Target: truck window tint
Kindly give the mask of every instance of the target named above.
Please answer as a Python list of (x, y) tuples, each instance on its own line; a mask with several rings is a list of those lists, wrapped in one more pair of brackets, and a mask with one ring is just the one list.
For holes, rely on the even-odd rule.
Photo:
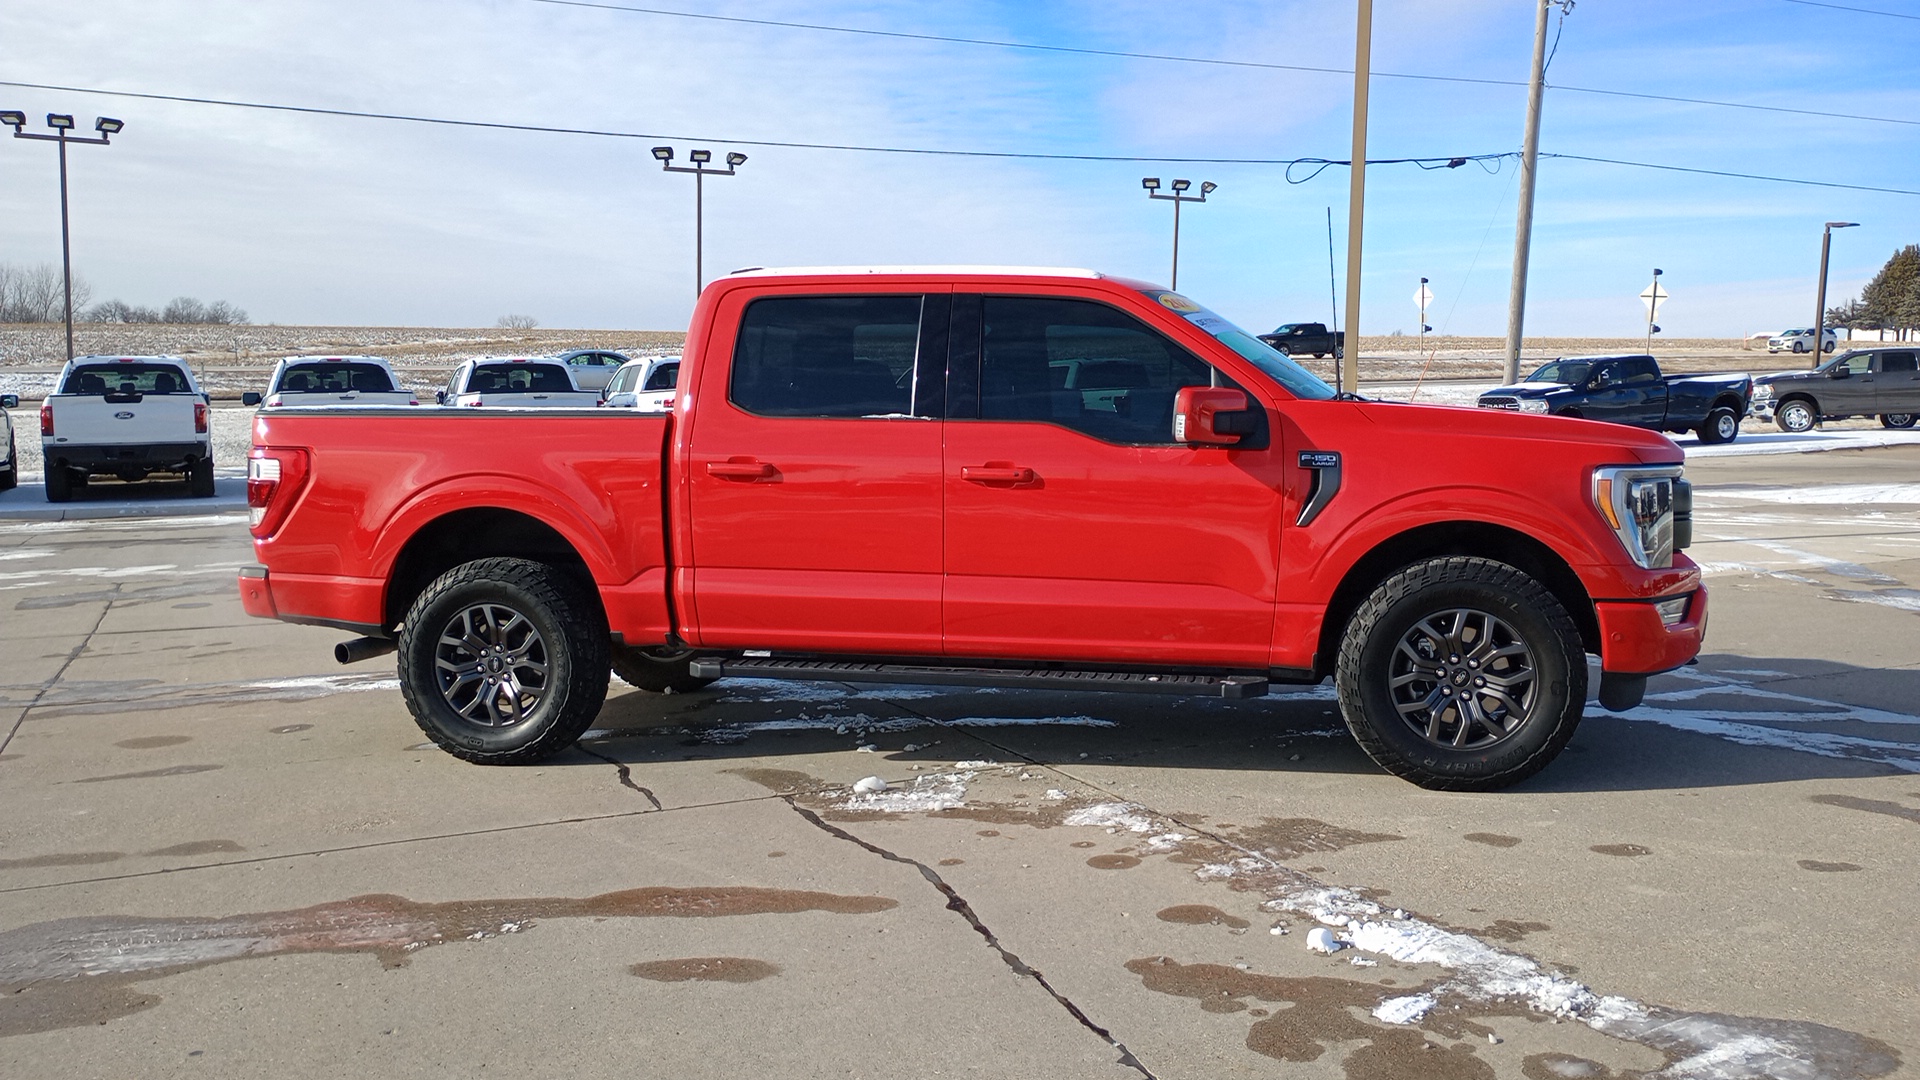
[(1868, 374), (1872, 369), (1873, 354), (1863, 352), (1849, 354), (1834, 362), (1833, 367), (1846, 369), (1850, 374), (1856, 376)]
[(1635, 357), (1620, 362), (1620, 381), (1629, 384), (1657, 383), (1659, 379), (1659, 371), (1656, 363), (1652, 357)]
[(344, 393), (350, 391), (369, 393), (385, 393), (394, 391), (393, 383), (385, 370), (375, 364), (329, 362), (291, 365), (283, 373), (279, 389), (280, 393)]
[(678, 363), (662, 364), (648, 374), (643, 390), (652, 391), (675, 389), (679, 367)]
[(1913, 352), (1889, 352), (1881, 354), (1881, 371), (1885, 373), (1900, 372), (1909, 372), (1920, 370), (1920, 355)]
[(771, 417), (861, 417), (911, 414), (922, 296), (914, 295), (769, 297), (751, 302), (744, 313), (732, 365), (728, 400), (750, 413)]
[(574, 387), (564, 369), (550, 364), (515, 364), (477, 366), (468, 379), (468, 393), (572, 393)]
[(189, 392), (188, 383), (180, 368), (171, 365), (134, 363), (114, 363), (81, 366), (71, 370), (60, 392), (72, 395), (102, 395), (110, 393), (171, 394)]
[(1080, 300), (987, 296), (984, 301), (981, 377), (981, 418), (985, 420), (1035, 420), (1058, 424), (1105, 441), (1126, 444), (1171, 444), (1173, 399), (1180, 387), (1215, 385), (1215, 374), (1209, 365), (1127, 314), (1100, 303)]

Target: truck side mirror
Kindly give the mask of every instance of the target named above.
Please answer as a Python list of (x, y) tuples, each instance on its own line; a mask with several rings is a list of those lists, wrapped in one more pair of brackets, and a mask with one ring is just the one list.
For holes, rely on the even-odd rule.
[(243, 392), (242, 399), (243, 406), (258, 406), (262, 400), (262, 396), (257, 392)]
[(447, 393), (445, 389), (436, 389), (435, 393), (436, 403), (445, 405), (447, 398)]
[(5, 394), (0, 396), (0, 408), (11, 409), (19, 407), (19, 398), (17, 394)]
[(1849, 378), (1853, 372), (1844, 364), (1836, 364), (1828, 370), (1827, 377), (1831, 379), (1842, 379)]
[(1173, 439), (1191, 445), (1232, 445), (1255, 430), (1256, 419), (1244, 390), (1224, 387), (1185, 387), (1177, 390), (1173, 420)]

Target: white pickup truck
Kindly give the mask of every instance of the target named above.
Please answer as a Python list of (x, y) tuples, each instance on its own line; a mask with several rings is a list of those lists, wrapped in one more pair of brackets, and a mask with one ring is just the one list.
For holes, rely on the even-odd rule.
[(283, 359), (275, 366), (265, 396), (252, 392), (243, 393), (243, 405), (263, 405), (267, 408), (324, 406), (419, 405), (417, 396), (400, 386), (388, 362), (382, 358), (367, 356), (297, 356)]
[(468, 407), (564, 408), (594, 408), (600, 399), (596, 391), (579, 389), (566, 364), (552, 358), (510, 357), (470, 359), (457, 366), (445, 387), (436, 391), (436, 398), (441, 405)]
[(58, 376), (56, 392), (46, 398), (40, 413), (46, 498), (51, 502), (65, 502), (94, 475), (111, 475), (132, 483), (157, 472), (183, 474), (193, 497), (211, 497), (215, 490), (208, 400), (185, 362), (175, 357), (139, 356), (86, 356), (69, 361)]

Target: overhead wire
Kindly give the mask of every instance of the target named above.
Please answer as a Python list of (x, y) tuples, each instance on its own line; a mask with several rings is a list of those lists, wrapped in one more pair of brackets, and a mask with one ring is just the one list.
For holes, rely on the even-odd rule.
[(1786, 2), (1804, 5), (1858, 13), (1920, 21), (1920, 15), (1918, 15), (1855, 7), (1823, 2), (1819, 0), (1786, 0)]
[[(699, 13), (587, 0), (525, 0), (530, 3), (695, 20), (863, 36), (1041, 52), (1237, 68), (1352, 76), (1352, 68), (1343, 68), (1032, 43), (738, 16)], [(1920, 127), (1920, 119), (1888, 117), (1557, 84), (1552, 89), (1562, 92), (1819, 117)], [(1372, 70), (1371, 75), (1380, 78), (1524, 88), (1528, 81)]]
[[(1289, 183), (1304, 183), (1333, 165), (1351, 166), (1351, 160), (1315, 158), (1251, 158), (1084, 154), (950, 149), (734, 138), (709, 135), (667, 134), (464, 119), (298, 105), (0, 80), (0, 86), (90, 95), (358, 119), (368, 119), (472, 129), (638, 140), (699, 141), (723, 145), (964, 158), (1166, 164), (1285, 166)], [(1843, 183), (1696, 168), (1581, 155), (1544, 153), (1539, 156), (1614, 165), (1839, 189), (1920, 196), (1920, 190)], [(1415, 164), (1424, 169), (1452, 169), (1473, 161), (1490, 173), (1498, 173), (1498, 161), (1518, 156), (1517, 151), (1474, 155), (1367, 159), (1368, 165)], [(1301, 166), (1314, 167), (1307, 175), (1295, 180), (1290, 171)]]

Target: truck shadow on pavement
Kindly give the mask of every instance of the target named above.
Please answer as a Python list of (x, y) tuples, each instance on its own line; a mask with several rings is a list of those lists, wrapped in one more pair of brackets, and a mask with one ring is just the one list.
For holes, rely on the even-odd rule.
[[(958, 759), (1071, 767), (1078, 765), (1267, 772), (1276, 777), (1334, 773), (1387, 777), (1357, 746), (1341, 719), (1331, 686), (1277, 688), (1271, 697), (1233, 702), (1195, 698), (729, 679), (691, 695), (625, 693), (612, 697), (578, 750), (554, 763), (603, 764), (609, 757), (634, 766), (652, 760), (794, 758), (862, 751), (875, 756), (869, 772), (949, 765)], [(1556, 761), (1514, 790), (1545, 792), (1688, 789), (1920, 772), (1920, 719), (1906, 702), (1920, 702), (1920, 669), (1870, 669), (1823, 661), (1712, 654), (1699, 665), (1652, 680), (1642, 706), (1611, 715), (1591, 700), (1576, 737)]]

